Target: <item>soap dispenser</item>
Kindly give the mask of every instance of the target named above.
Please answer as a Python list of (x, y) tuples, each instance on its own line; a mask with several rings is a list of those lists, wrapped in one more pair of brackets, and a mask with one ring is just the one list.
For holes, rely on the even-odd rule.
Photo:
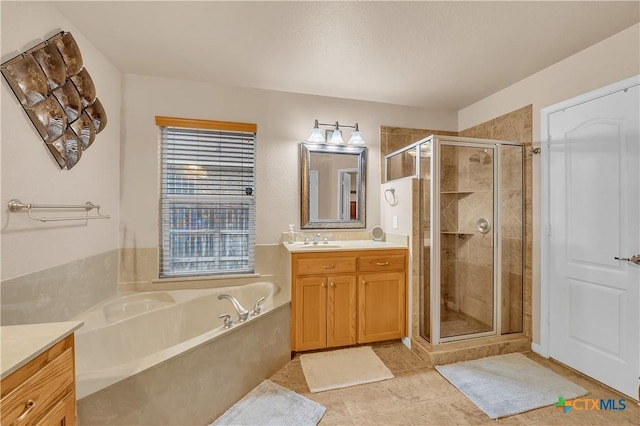
[(295, 241), (295, 235), (294, 226), (293, 224), (289, 224), (288, 226), (289, 230), (288, 231), (288, 243), (293, 244)]

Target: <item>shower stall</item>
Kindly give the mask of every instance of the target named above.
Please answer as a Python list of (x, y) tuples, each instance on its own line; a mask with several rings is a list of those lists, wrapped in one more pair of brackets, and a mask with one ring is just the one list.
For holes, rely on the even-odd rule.
[(515, 142), (432, 135), (385, 156), (385, 169), (386, 181), (412, 176), (418, 181), (419, 195), (413, 204), (420, 208), (412, 215), (420, 221), (412, 238), (419, 241), (419, 252), (413, 255), (414, 261), (419, 258), (420, 274), (418, 284), (419, 314), (418, 334), (432, 345), (523, 332), (524, 261), (524, 149), (523, 144)]

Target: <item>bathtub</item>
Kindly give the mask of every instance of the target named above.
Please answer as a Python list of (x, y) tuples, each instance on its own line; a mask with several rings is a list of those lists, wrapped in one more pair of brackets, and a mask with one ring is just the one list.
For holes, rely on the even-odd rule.
[[(277, 304), (279, 288), (272, 283), (262, 282), (245, 285), (212, 289), (157, 291), (125, 294), (106, 300), (75, 319), (84, 320), (84, 326), (76, 332), (76, 379), (79, 420), (81, 424), (201, 424), (214, 419), (249, 390), (247, 383), (258, 383), (284, 365), (290, 359), (288, 300)], [(265, 297), (260, 315), (250, 315), (245, 322), (238, 322), (236, 312), (229, 300), (219, 300), (218, 295), (224, 293), (234, 296), (249, 311), (261, 297)], [(235, 322), (228, 330), (223, 327), (222, 314), (230, 314)], [(234, 372), (245, 384), (234, 387)], [(199, 398), (203, 407), (195, 407)]]

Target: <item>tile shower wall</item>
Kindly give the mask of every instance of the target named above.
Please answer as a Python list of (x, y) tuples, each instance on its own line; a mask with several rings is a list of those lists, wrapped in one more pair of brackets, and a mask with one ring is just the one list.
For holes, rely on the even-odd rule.
[(493, 319), (493, 251), (491, 234), (484, 235), (475, 233), (476, 223), (479, 218), (485, 218), (494, 224), (493, 197), (493, 160), (489, 162), (472, 163), (468, 160), (479, 152), (477, 148), (442, 146), (441, 201), (441, 229), (447, 233), (442, 234), (441, 292), (444, 312), (448, 309), (473, 318), (483, 324), (476, 330), (455, 331), (447, 332), (442, 330), (443, 338), (455, 334), (490, 330)]
[[(420, 129), (407, 128), (384, 126), (380, 126), (380, 146), (381, 182), (386, 182), (384, 157), (389, 154), (426, 137), (435, 134), (449, 136), (457, 136), (457, 132), (453, 131), (438, 130)], [(410, 157), (406, 157), (407, 161), (406, 167), (413, 169), (415, 163)], [(402, 175), (407, 176), (411, 174), (415, 174), (415, 169), (410, 172), (408, 171)]]
[[(518, 285), (511, 284), (508, 289), (503, 288), (503, 296), (502, 305), (515, 305), (513, 309), (520, 305), (524, 311), (524, 332), (527, 337), (531, 337), (532, 329), (532, 261), (533, 257), (532, 244), (533, 240), (532, 171), (532, 104), (459, 132), (459, 136), (466, 137), (516, 141), (524, 143), (524, 188), (519, 189), (524, 191), (524, 241), (514, 238), (503, 238), (503, 265), (509, 265), (509, 280), (503, 274), (503, 283), (517, 283), (519, 279), (517, 271), (522, 270), (515, 256), (505, 257), (515, 252), (522, 243), (525, 249), (524, 285), (523, 294), (514, 289)], [(514, 207), (513, 200), (517, 195), (519, 188), (507, 185), (503, 189), (503, 208), (512, 211)], [(509, 322), (509, 330), (516, 331), (517, 326), (513, 319), (518, 317), (519, 313), (514, 310), (509, 310), (510, 318), (506, 318), (504, 312), (502, 320), (503, 326)], [(513, 221), (508, 221), (503, 230), (505, 236), (513, 236), (517, 231), (518, 223)], [(508, 165), (510, 160), (503, 158), (503, 177), (507, 179), (508, 171), (513, 169)], [(517, 304), (519, 300), (523, 301), (522, 305)]]

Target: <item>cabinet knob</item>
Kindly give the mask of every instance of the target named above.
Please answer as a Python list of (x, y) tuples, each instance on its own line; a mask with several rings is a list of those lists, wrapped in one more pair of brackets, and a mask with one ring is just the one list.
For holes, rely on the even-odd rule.
[(331, 287), (335, 287), (335, 285), (332, 281), (330, 284)]
[(335, 265), (333, 264), (329, 264), (331, 265), (321, 265), (322, 269), (331, 269), (335, 268)]
[(362, 285), (366, 285), (368, 283), (364, 280), (362, 280)]
[(323, 281), (323, 283), (321, 283), (321, 287), (324, 288), (326, 287), (326, 285)]

